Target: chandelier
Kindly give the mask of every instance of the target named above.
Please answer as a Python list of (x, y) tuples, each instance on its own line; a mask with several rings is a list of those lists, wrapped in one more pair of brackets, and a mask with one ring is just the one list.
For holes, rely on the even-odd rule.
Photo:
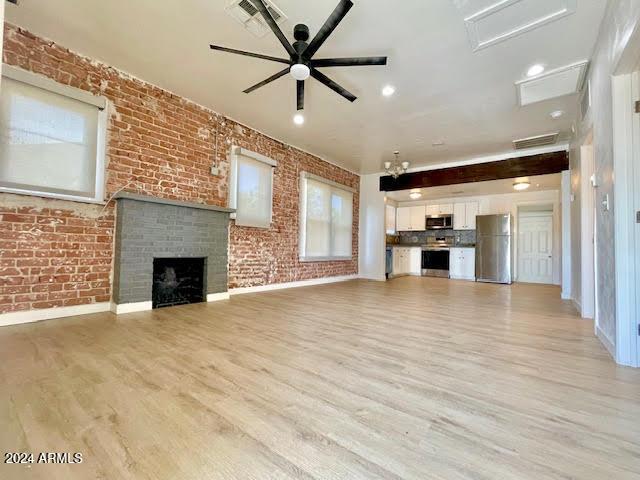
[(399, 150), (394, 152), (395, 159), (393, 163), (389, 161), (384, 162), (384, 166), (386, 173), (390, 175), (396, 180), (401, 174), (406, 173), (409, 167), (409, 162), (407, 161), (399, 162)]

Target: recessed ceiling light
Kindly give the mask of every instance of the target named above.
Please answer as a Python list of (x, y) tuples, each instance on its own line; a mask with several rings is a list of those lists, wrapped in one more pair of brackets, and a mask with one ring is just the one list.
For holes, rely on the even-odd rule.
[(294, 115), (293, 120), (293, 121), (295, 124), (300, 126), (304, 124), (305, 120), (304, 116), (302, 113), (298, 113)]
[(394, 86), (390, 85), (387, 85), (383, 87), (382, 92), (383, 96), (388, 97), (392, 96), (395, 92), (396, 90)]
[(561, 117), (564, 113), (565, 112), (561, 110), (557, 110), (552, 112), (551, 111), (550, 115), (553, 119), (557, 119)]
[(527, 76), (529, 77), (533, 77), (538, 75), (544, 72), (545, 68), (543, 65), (539, 64), (535, 64), (530, 67), (527, 72)]
[(526, 181), (518, 181), (520, 182), (515, 182), (513, 185), (514, 190), (518, 191), (522, 191), (528, 189), (530, 186), (530, 182)]
[(416, 200), (422, 197), (422, 194), (419, 192), (411, 192), (409, 196), (411, 199)]

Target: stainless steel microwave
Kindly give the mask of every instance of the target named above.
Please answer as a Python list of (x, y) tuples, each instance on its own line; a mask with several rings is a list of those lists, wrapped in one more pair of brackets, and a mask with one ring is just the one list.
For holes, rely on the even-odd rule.
[(449, 214), (445, 215), (434, 215), (426, 216), (426, 229), (429, 230), (453, 229), (453, 215)]

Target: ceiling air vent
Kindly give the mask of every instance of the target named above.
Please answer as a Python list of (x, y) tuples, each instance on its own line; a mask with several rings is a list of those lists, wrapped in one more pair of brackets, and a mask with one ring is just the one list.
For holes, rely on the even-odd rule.
[[(240, 23), (250, 32), (254, 35), (260, 38), (266, 35), (270, 30), (264, 19), (252, 2), (248, 0), (234, 0), (226, 7), (225, 11)], [(283, 23), (287, 18), (279, 8), (274, 3), (269, 0), (265, 0), (268, 9), (275, 21), (279, 24)]]
[(551, 145), (556, 143), (560, 134), (557, 132), (555, 133), (547, 134), (536, 136), (534, 136), (516, 140), (513, 141), (514, 148), (517, 150), (532, 148)]

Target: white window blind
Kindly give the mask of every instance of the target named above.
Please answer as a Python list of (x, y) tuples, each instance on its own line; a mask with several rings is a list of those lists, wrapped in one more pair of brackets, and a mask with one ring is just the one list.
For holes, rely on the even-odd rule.
[(301, 217), (300, 258), (304, 261), (314, 261), (344, 259), (351, 259), (352, 253), (353, 191), (349, 188), (307, 173), (303, 173), (301, 181)]
[(231, 157), (232, 169), (230, 195), (230, 207), (236, 209), (235, 218), (236, 225), (263, 228), (269, 228), (271, 224), (272, 214), (273, 169), (276, 165), (276, 162), (260, 155), (237, 147), (233, 147)]
[[(103, 162), (100, 157), (105, 146), (100, 143), (105, 139), (101, 129), (100, 109), (95, 105), (40, 86), (13, 78), (3, 76), (0, 97), (0, 189), (13, 192), (94, 201), (103, 201)], [(29, 78), (28, 72), (22, 72), (20, 77)], [(71, 87), (57, 86), (58, 90)]]

